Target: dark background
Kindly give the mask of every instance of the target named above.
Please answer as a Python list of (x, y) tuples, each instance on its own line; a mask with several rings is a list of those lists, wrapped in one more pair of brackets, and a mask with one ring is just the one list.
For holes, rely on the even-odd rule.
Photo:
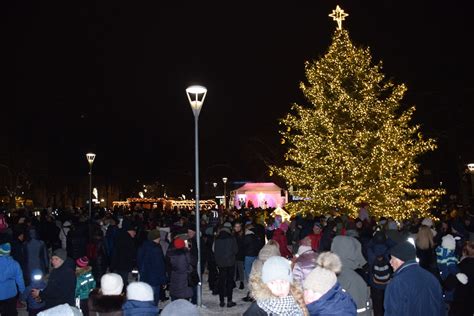
[(194, 186), (194, 121), (185, 93), (187, 85), (200, 84), (208, 87), (208, 94), (200, 116), (200, 161), (202, 181), (216, 181), (225, 175), (231, 180), (269, 180), (265, 163), (281, 163), (284, 148), (280, 145), (277, 120), (289, 110), (291, 103), (303, 100), (298, 85), (304, 78), (304, 62), (322, 56), (329, 45), (336, 25), (328, 15), (338, 3), (349, 15), (344, 24), (356, 44), (370, 47), (375, 61), (383, 60), (384, 73), (398, 83), (406, 83), (409, 89), (403, 105), (417, 105), (414, 123), (421, 124), (424, 135), (438, 139), (439, 149), (421, 159), (421, 173), (429, 178), (432, 184), (441, 181), (450, 192), (458, 191), (463, 165), (474, 159), (472, 130), (473, 98), (472, 26), (468, 2), (452, 1), (327, 1), (290, 2), (195, 2), (175, 1), (172, 5), (159, 1), (1, 1), (1, 101), (2, 113), (0, 137), (2, 160), (28, 163), (32, 171), (50, 175), (87, 176), (86, 151), (97, 153), (94, 169), (95, 175), (111, 177), (122, 183), (157, 181), (175, 189), (175, 195)]

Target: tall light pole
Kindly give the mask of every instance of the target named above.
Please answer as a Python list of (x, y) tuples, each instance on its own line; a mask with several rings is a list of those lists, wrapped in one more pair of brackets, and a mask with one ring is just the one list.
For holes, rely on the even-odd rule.
[[(474, 203), (474, 163), (468, 163), (467, 166), (471, 176), (471, 198), (470, 202), (473, 203)], [(471, 206), (472, 208), (472, 203)]]
[(226, 184), (228, 179), (227, 177), (223, 177), (222, 179), (224, 186), (224, 209), (227, 209), (227, 205), (226, 192)]
[(197, 268), (197, 272), (199, 277), (199, 281), (197, 287), (197, 304), (200, 308), (202, 305), (202, 290), (201, 267), (201, 259), (200, 236), (200, 215), (199, 192), (199, 167), (198, 134), (198, 121), (199, 115), (207, 93), (206, 87), (194, 85), (196, 86), (191, 86), (186, 89), (186, 93), (195, 118), (195, 206), (196, 210), (195, 214), (196, 234), (196, 241), (198, 257)]
[(92, 166), (96, 156), (96, 154), (92, 153), (87, 153), (86, 156), (87, 160), (89, 164), (89, 220), (92, 221)]

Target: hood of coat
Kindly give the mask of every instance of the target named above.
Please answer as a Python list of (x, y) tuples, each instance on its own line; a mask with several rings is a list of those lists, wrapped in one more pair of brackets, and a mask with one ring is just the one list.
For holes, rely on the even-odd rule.
[(352, 237), (346, 236), (335, 236), (332, 242), (331, 251), (338, 255), (341, 261), (343, 268), (347, 268), (353, 270), (363, 267), (366, 263), (366, 261), (362, 254), (361, 246), (360, 242), (356, 239)]
[(37, 229), (30, 229), (28, 233), (30, 239), (38, 239), (38, 234), (36, 230)]
[(256, 234), (250, 229), (249, 229), (245, 231), (245, 235), (247, 235)]
[(343, 291), (339, 283), (336, 283), (332, 288), (319, 299), (307, 305), (306, 306), (310, 315), (355, 315), (357, 308), (354, 302), (350, 296)]
[(75, 272), (77, 277), (78, 276), (89, 272), (93, 269), (89, 266), (88, 266), (81, 268), (77, 267)]
[(125, 297), (122, 295), (102, 295), (99, 289), (94, 289), (91, 293), (89, 297), (90, 303), (90, 311), (101, 313), (108, 313), (122, 310), (122, 306), (125, 301)]
[(263, 260), (264, 261), (273, 256), (280, 256), (281, 254), (279, 249), (279, 245), (278, 243), (274, 241), (270, 241), (259, 251), (258, 258), (259, 260)]

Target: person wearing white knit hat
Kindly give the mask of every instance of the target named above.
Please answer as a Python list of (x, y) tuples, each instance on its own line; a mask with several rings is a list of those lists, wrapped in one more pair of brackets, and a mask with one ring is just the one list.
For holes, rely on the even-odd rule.
[(89, 315), (100, 315), (107, 312), (107, 315), (113, 315), (122, 311), (122, 306), (125, 302), (125, 298), (122, 294), (124, 284), (121, 276), (115, 273), (107, 273), (102, 276), (101, 281), (101, 285), (100, 289), (95, 289), (90, 293), (88, 303)]
[(304, 294), (304, 298), (309, 314), (312, 316), (328, 314), (335, 315), (357, 315), (357, 307), (350, 295), (345, 292), (337, 281), (336, 273), (340, 272), (342, 267), (340, 259), (336, 254), (329, 252), (324, 252), (318, 256), (316, 268), (308, 275), (303, 283)]
[(153, 316), (157, 315), (159, 311), (157, 307), (154, 302), (154, 293), (152, 287), (146, 283), (142, 282), (131, 282), (127, 287), (127, 300), (123, 306), (123, 310), (124, 316), (140, 315), (141, 316)]

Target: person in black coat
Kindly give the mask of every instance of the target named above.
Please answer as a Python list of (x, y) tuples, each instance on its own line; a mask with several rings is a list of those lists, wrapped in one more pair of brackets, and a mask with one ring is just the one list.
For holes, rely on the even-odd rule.
[(160, 289), (161, 285), (166, 284), (166, 280), (167, 282), (163, 251), (160, 245), (160, 230), (153, 230), (148, 233), (148, 240), (144, 241), (138, 252), (137, 262), (140, 275), (140, 280), (148, 284), (152, 287), (154, 295), (154, 303), (158, 305), (160, 297)]
[(71, 226), (71, 230), (67, 233), (66, 241), (66, 249), (69, 257), (73, 259), (74, 261), (86, 255), (87, 236), (88, 236), (87, 232), (81, 224), (77, 223)]
[(171, 300), (182, 299), (188, 299), (192, 298), (194, 284), (189, 284), (189, 275), (195, 271), (195, 267), (192, 262), (190, 251), (185, 246), (185, 241), (177, 237), (173, 242), (173, 248), (168, 249), (166, 258), (168, 271), (170, 276), (170, 284), (169, 288)]
[[(458, 265), (459, 273), (455, 275), (449, 275), (443, 285), (447, 290), (455, 289), (453, 302), (451, 303), (451, 307), (449, 311), (449, 315), (457, 316), (458, 315), (474, 315), (474, 304), (468, 302), (474, 297), (474, 242), (471, 241), (467, 241), (462, 250), (462, 257)], [(460, 274), (464, 274), (464, 276), (460, 276)]]
[(136, 247), (134, 239), (136, 235), (136, 227), (131, 223), (125, 220), (122, 224), (122, 229), (118, 233), (115, 242), (113, 254), (110, 267), (112, 271), (120, 275), (123, 279), (124, 287), (128, 286), (128, 275), (132, 270), (135, 265), (136, 259)]
[(235, 271), (235, 260), (238, 249), (237, 242), (234, 236), (232, 235), (229, 227), (222, 227), (219, 232), (214, 244), (214, 250), (216, 263), (219, 268), (219, 289), (220, 305), (222, 308), (225, 304), (225, 297), (227, 297), (227, 307), (232, 307), (236, 305), (232, 300), (232, 295), (234, 283), (233, 279)]
[(41, 290), (37, 289), (32, 289), (32, 295), (35, 299), (39, 299), (45, 302), (45, 310), (55, 306), (67, 303), (73, 307), (75, 304), (75, 297), (76, 277), (74, 269), (73, 270), (74, 264), (71, 259), (67, 258), (67, 254), (65, 250), (61, 249), (57, 249), (53, 254), (51, 260), (53, 267), (53, 269), (49, 276), (48, 283), (45, 289)]

